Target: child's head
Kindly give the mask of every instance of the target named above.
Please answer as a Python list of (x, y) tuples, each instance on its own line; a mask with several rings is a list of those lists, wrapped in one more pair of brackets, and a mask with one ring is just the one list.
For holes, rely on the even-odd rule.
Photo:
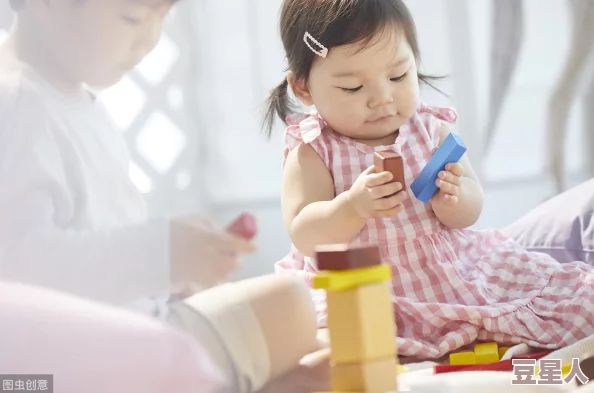
[(85, 82), (92, 85), (108, 86), (116, 82), (154, 48), (160, 37), (165, 16), (175, 0), (10, 0), (17, 13), (17, 29), (24, 30), (38, 48), (45, 60), (44, 67), (51, 67), (52, 71), (73, 82)]
[[(306, 106), (315, 105), (320, 114), (334, 130), (344, 135), (358, 139), (377, 139), (392, 134), (414, 114), (419, 102), (419, 79), (423, 81), (423, 76), (418, 74), (417, 65), (420, 58), (414, 22), (403, 0), (284, 0), (280, 19), (281, 36), (289, 66), (288, 78), (273, 91), (269, 101), (269, 109), (266, 120), (270, 130), (274, 118), (277, 114), (284, 119), (292, 110), (287, 94), (287, 86), (291, 87), (295, 95)], [(327, 55), (323, 57), (322, 48), (317, 43), (328, 49)], [(307, 32), (307, 42), (319, 53), (315, 53), (304, 40)]]

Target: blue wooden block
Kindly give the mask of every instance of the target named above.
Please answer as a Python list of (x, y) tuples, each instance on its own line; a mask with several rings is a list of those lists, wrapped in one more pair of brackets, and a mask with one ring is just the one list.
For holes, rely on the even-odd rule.
[(439, 190), (435, 183), (440, 172), (443, 171), (448, 163), (458, 162), (467, 150), (466, 146), (460, 137), (452, 133), (450, 133), (439, 148), (434, 154), (425, 167), (413, 182), (410, 187), (417, 199), (427, 203), (434, 194)]

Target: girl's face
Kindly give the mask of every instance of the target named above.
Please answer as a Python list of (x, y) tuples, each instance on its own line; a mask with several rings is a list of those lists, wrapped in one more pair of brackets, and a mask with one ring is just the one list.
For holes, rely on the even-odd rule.
[(86, 0), (74, 4), (72, 0), (53, 0), (50, 7), (38, 6), (38, 25), (47, 42), (46, 48), (55, 48), (55, 53), (51, 54), (57, 66), (65, 71), (70, 78), (98, 86), (108, 86), (116, 82), (154, 48), (161, 35), (164, 19), (172, 4), (172, 0)]
[(341, 134), (358, 140), (369, 141), (385, 138), (391, 135), (412, 117), (419, 105), (419, 86), (416, 63), (412, 51), (403, 34), (384, 34), (365, 47), (358, 43), (332, 48), (325, 59), (320, 57), (314, 61), (307, 84), (291, 81), (293, 90), (305, 105), (315, 105), (320, 114), (332, 129)]

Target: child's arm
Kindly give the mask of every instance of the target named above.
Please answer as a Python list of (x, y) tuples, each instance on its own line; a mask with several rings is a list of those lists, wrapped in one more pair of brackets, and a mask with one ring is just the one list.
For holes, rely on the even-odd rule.
[[(448, 164), (445, 171), (441, 172), (436, 182), (439, 190), (430, 200), (434, 212), (439, 220), (445, 225), (453, 229), (459, 229), (468, 227), (476, 223), (482, 210), (483, 202), (483, 190), (467, 156), (465, 154), (457, 164)], [(446, 126), (442, 126), (440, 133), (440, 146), (450, 133)]]
[(312, 147), (306, 144), (302, 144), (290, 152), (286, 161), (283, 175), (282, 198), (282, 207), (283, 219), (293, 243), (302, 254), (308, 256), (313, 256), (315, 247), (324, 244), (348, 243), (359, 233), (365, 224), (366, 220), (360, 216), (349, 201), (347, 191), (335, 197), (334, 183), (330, 173), (319, 156)]
[(392, 176), (390, 172), (375, 173), (373, 166), (364, 171), (349, 190), (336, 196), (332, 176), (319, 156), (311, 146), (304, 144), (290, 152), (286, 160), (283, 178), (282, 203), (283, 218), (293, 243), (301, 253), (307, 256), (313, 256), (316, 246), (327, 244), (348, 243), (363, 229), (367, 219), (389, 217), (398, 213), (402, 208), (401, 204), (408, 194), (401, 192), (402, 186), (399, 182), (391, 182)]

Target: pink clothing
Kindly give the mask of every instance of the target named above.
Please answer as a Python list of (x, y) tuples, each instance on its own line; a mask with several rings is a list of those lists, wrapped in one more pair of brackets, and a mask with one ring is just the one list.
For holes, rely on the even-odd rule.
[(62, 393), (101, 393), (105, 392), (122, 393), (175, 393), (214, 392), (221, 384), (222, 374), (214, 366), (207, 353), (194, 339), (150, 318), (48, 290), (0, 281), (0, 374), (53, 374), (54, 391)]
[[(594, 270), (582, 262), (559, 264), (547, 255), (529, 252), (496, 230), (481, 231), (472, 229), (452, 230), (440, 223), (429, 205), (417, 200), (408, 188), (409, 197), (403, 204), (404, 210), (394, 218), (369, 220), (364, 228), (353, 241), (352, 245), (378, 245), (385, 263), (393, 266), (394, 309), (398, 333), (397, 343), (400, 355), (435, 358), (475, 341), (496, 341), (503, 344), (527, 343), (532, 346), (552, 349), (567, 345), (594, 333)], [(336, 195), (348, 190), (360, 174), (373, 163), (373, 151), (392, 150), (403, 157), (406, 180), (408, 187), (427, 163), (439, 142), (439, 131), (443, 121), (454, 123), (457, 116), (454, 110), (421, 105), (416, 114), (401, 129), (394, 145), (374, 148), (357, 142), (332, 131), (317, 114), (298, 114), (288, 117), (285, 154), (302, 143), (309, 143), (321, 157), (333, 176)], [(315, 261), (302, 255), (293, 246), (291, 252), (276, 265), (277, 273), (301, 275), (309, 284), (316, 273)], [(320, 327), (326, 326), (325, 293), (312, 289), (317, 308)]]

